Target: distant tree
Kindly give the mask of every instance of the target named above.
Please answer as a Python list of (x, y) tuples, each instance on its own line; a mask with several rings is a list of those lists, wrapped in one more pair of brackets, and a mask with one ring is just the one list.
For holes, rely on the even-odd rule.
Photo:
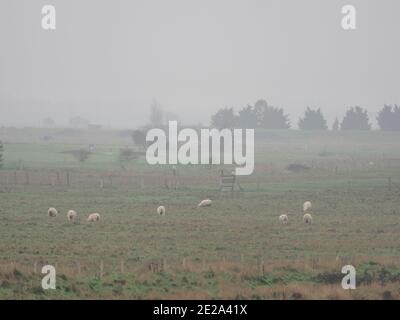
[(385, 105), (384, 106), (380, 111), (378, 114), (377, 118), (378, 124), (381, 130), (388, 131), (396, 131), (400, 130), (400, 106), (394, 105), (395, 106)]
[(132, 137), (134, 144), (141, 147), (145, 147), (146, 145), (146, 134), (145, 130), (143, 130), (137, 129), (132, 132)]
[(125, 166), (130, 162), (138, 157), (138, 153), (136, 153), (133, 149), (129, 148), (122, 148), (124, 149), (120, 149), (119, 157), (119, 161), (122, 168), (125, 169)]
[(216, 114), (212, 116), (211, 121), (211, 125), (216, 128), (220, 129), (227, 128), (232, 128), (234, 127), (236, 122), (236, 118), (234, 114), (233, 108), (223, 108), (219, 110), (218, 110)]
[(4, 146), (2, 141), (0, 139), (0, 169), (3, 168), (4, 162), (3, 164), (4, 158), (3, 159), (4, 150)]
[(89, 150), (85, 149), (80, 149), (72, 152), (72, 154), (78, 161), (83, 163), (84, 162), (88, 159), (91, 154), (91, 152)]
[(163, 124), (163, 117), (164, 117), (162, 108), (158, 101), (154, 100), (150, 107), (150, 125), (153, 127), (161, 127)]
[(55, 125), (55, 121), (52, 118), (48, 117), (44, 119), (43, 120), (43, 125), (46, 127), (53, 127)]
[(249, 106), (243, 107), (240, 111), (239, 109), (238, 115), (236, 119), (236, 123), (238, 127), (243, 128), (256, 128), (258, 125), (258, 120), (257, 115), (254, 108), (252, 106), (248, 105)]
[(336, 118), (332, 126), (332, 130), (334, 131), (338, 131), (340, 126), (338, 119), (339, 118)]
[(69, 120), (70, 127), (71, 126), (75, 128), (88, 128), (90, 123), (87, 119), (82, 118), (78, 116), (79, 117), (74, 117)]
[(341, 124), (341, 130), (370, 130), (371, 126), (369, 122), (368, 114), (366, 110), (358, 106), (354, 107), (352, 107), (348, 109), (344, 118)]
[(164, 111), (163, 114), (165, 115), (163, 116), (165, 123), (168, 123), (170, 121), (177, 121), (179, 124), (180, 120), (178, 116), (178, 115), (173, 112), (169, 111)]
[(320, 109), (318, 108), (317, 110), (313, 110), (308, 107), (307, 108), (303, 118), (300, 118), (299, 121), (298, 125), (301, 130), (327, 130), (327, 124), (325, 119)]
[(280, 108), (269, 106), (265, 100), (259, 100), (255, 103), (254, 110), (257, 118), (258, 126), (267, 129), (290, 129), (290, 123), (287, 115), (284, 114), (284, 109)]

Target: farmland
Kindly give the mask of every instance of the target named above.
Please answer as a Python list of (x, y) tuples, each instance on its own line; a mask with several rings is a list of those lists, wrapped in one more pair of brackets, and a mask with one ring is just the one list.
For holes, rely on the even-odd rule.
[[(133, 299), (146, 298), (166, 298), (333, 299), (361, 298), (400, 299), (400, 134), (395, 132), (338, 132), (256, 131), (255, 170), (253, 176), (237, 178), (242, 190), (232, 194), (219, 192), (219, 176), (222, 166), (178, 166), (176, 178), (172, 174), (172, 166), (148, 166), (142, 156), (121, 167), (119, 149), (133, 146), (129, 131), (16, 128), (0, 128), (0, 138), (4, 143), (4, 166), (0, 171), (0, 298), (72, 299), (93, 298)], [(40, 267), (47, 264), (55, 265), (57, 272), (57, 289), (44, 291), (40, 286)], [(357, 271), (357, 290), (346, 291), (341, 288), (341, 267), (346, 264), (354, 265)], [(309, 227), (302, 222), (302, 203), (307, 200), (313, 201), (313, 224)], [(94, 145), (92, 153), (86, 161), (80, 163), (69, 152)], [(86, 223), (86, 216), (92, 212), (100, 212), (102, 219), (99, 223)], [(80, 220), (70, 223), (65, 217), (69, 209), (77, 210)], [(196, 204), (207, 197), (213, 200), (212, 207), (198, 209)], [(47, 209), (53, 205), (59, 210), (58, 218), (48, 218)], [(288, 214), (289, 225), (281, 225), (277, 219), (280, 214)], [(160, 204), (166, 206), (166, 216), (159, 217), (155, 211)], [(293, 171), (287, 169), (289, 164), (301, 164), (305, 169)]]

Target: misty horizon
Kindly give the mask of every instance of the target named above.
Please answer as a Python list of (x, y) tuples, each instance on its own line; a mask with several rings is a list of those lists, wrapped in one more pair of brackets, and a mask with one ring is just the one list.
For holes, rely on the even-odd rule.
[(155, 99), (168, 111), (176, 114), (183, 123), (209, 125), (211, 116), (220, 108), (232, 107), (236, 110), (263, 98), (271, 105), (284, 108), (294, 129), (307, 106), (321, 109), (330, 126), (336, 117), (342, 119), (348, 107), (359, 105), (368, 110), (371, 123), (376, 127), (376, 115), (384, 104), (400, 104), (399, 76), (400, 67), (396, 62), (400, 52), (397, 34), (400, 24), (396, 16), (400, 5), (397, 1), (351, 1), (357, 9), (357, 30), (343, 31), (340, 26), (342, 1), (331, 1), (327, 4), (312, 0), (296, 3), (289, 1), (206, 1), (189, 3), (180, 0), (162, 1), (116, 1), (112, 2), (87, 1), (83, 3), (76, 1), (63, 2), (55, 0), (51, 2), (57, 8), (57, 30), (45, 31), (40, 28), (41, 8), (46, 2), (3, 1), (0, 5), (0, 109), (2, 113), (0, 125), (39, 126), (45, 117), (53, 118), (57, 126), (65, 126), (69, 119), (76, 116), (86, 118), (92, 123), (114, 128), (136, 128), (148, 122), (151, 102)]

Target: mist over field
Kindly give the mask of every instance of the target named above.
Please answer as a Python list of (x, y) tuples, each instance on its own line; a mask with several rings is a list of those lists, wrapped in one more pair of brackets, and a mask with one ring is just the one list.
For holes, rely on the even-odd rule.
[(325, 2), (314, 0), (301, 1), (277, 0), (264, 1), (256, 0), (187, 1), (181, 0), (151, 1), (65, 1), (55, 0), (51, 2), (57, 9), (57, 29), (46, 33), (41, 27), (41, 8), (47, 1), (2, 0), (0, 4), (0, 125), (39, 126), (44, 118), (52, 117), (58, 126), (66, 126), (71, 117), (81, 116), (104, 126), (130, 128), (142, 125), (148, 119), (150, 103), (155, 99), (187, 124), (209, 124), (211, 115), (219, 108), (232, 107), (237, 109), (265, 98), (269, 104), (285, 108), (295, 126), (305, 107), (322, 108), (330, 124), (338, 117), (342, 117), (349, 106), (359, 105), (367, 108), (374, 123), (377, 112), (385, 104), (399, 103), (400, 97), (399, 83), (400, 67), (396, 62), (400, 52), (398, 37), (400, 4), (397, 0), (375, 1), (351, 1), (357, 9), (357, 29), (349, 32), (342, 29), (340, 22), (342, 18), (341, 9), (345, 2), (336, 0)]
[(306, 1), (272, 0), (183, 0), (87, 1), (1, 0), (0, 5), (0, 299), (330, 299), (400, 299), (400, 44), (398, 40), (400, 4), (399, 0)]

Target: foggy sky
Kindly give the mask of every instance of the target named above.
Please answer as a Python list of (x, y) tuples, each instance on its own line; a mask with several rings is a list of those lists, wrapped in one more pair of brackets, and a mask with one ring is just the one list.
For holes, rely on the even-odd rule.
[[(367, 108), (371, 119), (384, 104), (400, 103), (400, 2), (396, 0), (329, 1), (313, 0), (132, 0), (84, 0), (0, 0), (0, 124), (39, 124), (44, 117), (53, 117), (58, 124), (66, 123), (71, 116), (88, 117), (92, 122), (115, 127), (134, 127), (147, 121), (150, 103), (155, 99), (168, 110), (177, 114), (183, 122), (209, 124), (210, 115), (222, 107), (242, 107), (264, 97), (272, 105), (284, 107), (294, 124), (307, 106), (321, 107), (330, 124), (335, 116), (341, 118), (348, 106), (359, 105)], [(57, 30), (45, 32), (41, 27), (41, 7), (46, 4), (55, 5), (57, 12)], [(357, 10), (357, 31), (346, 31), (341, 28), (341, 7), (346, 4), (353, 4)]]

